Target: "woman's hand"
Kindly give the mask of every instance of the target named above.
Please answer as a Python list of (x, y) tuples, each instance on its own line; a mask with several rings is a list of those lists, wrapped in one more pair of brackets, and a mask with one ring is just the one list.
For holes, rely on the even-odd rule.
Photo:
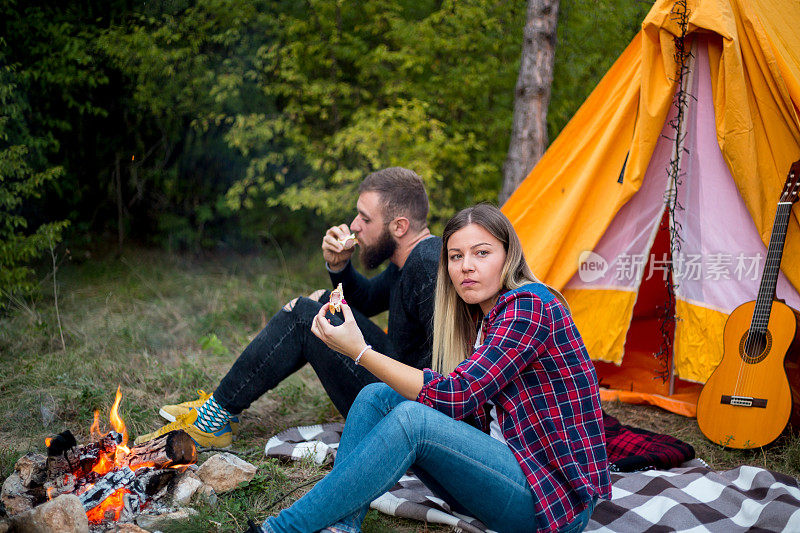
[[(323, 305), (319, 312), (313, 319), (311, 329), (312, 333), (319, 338), (330, 348), (341, 353), (354, 360), (367, 345), (352, 313), (351, 309), (346, 303), (342, 302), (341, 309), (345, 319), (343, 324), (334, 327), (326, 316), (330, 304)], [(404, 364), (374, 350), (367, 350), (361, 359), (360, 364), (379, 379), (386, 383), (399, 393), (409, 400), (416, 400), (423, 386), (424, 377), (422, 371)]]
[(330, 348), (352, 359), (356, 357), (366, 345), (363, 335), (356, 322), (350, 308), (346, 303), (342, 302), (341, 309), (344, 316), (344, 323), (338, 326), (333, 326), (325, 315), (329, 308), (329, 303), (324, 304), (317, 315), (313, 318), (311, 329), (312, 333), (325, 343)]

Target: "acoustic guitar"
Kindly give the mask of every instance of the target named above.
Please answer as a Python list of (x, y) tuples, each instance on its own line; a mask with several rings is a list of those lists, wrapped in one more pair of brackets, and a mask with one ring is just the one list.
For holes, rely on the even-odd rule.
[(793, 351), (795, 347), (798, 321), (795, 311), (775, 298), (777, 282), (789, 218), (793, 204), (797, 202), (800, 185), (800, 160), (792, 165), (779, 201), (757, 299), (743, 304), (734, 309), (727, 319), (723, 334), (724, 351), (722, 360), (703, 388), (697, 404), (697, 418), (700, 429), (709, 440), (729, 448), (745, 449), (763, 446), (775, 440), (785, 428), (792, 412), (792, 393), (784, 364), (788, 352)]

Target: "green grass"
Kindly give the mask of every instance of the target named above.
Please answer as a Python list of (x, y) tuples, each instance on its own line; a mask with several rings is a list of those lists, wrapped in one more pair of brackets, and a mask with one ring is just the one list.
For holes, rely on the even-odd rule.
[[(0, 439), (0, 481), (10, 474), (17, 459), (28, 451), (44, 452), (44, 438), (68, 428), (85, 442), (95, 408), (100, 410), (105, 423), (118, 384), (123, 392), (121, 411), (132, 437), (152, 430), (164, 422), (157, 415), (159, 405), (193, 399), (196, 389), (212, 390), (250, 339), (287, 300), (329, 285), (316, 242), (298, 250), (269, 250), (260, 255), (195, 257), (142, 249), (128, 249), (120, 256), (101, 256), (62, 266), (58, 273), (60, 311), (66, 350), (62, 349), (52, 295), (46, 292), (38, 301), (18, 302), (7, 316), (0, 318)], [(303, 487), (292, 493), (307, 480), (323, 474), (326, 470), (305, 462), (282, 463), (264, 458), (263, 447), (268, 437), (288, 427), (341, 419), (308, 365), (255, 403), (245, 414), (234, 450), (259, 468), (251, 484), (220, 497), (216, 506), (197, 504), (197, 517), (160, 527), (163, 531), (200, 532), (243, 530), (248, 516), (258, 522), (294, 502), (311, 487)], [(719, 470), (750, 463), (794, 476), (800, 475), (800, 439), (789, 430), (770, 446), (750, 451), (726, 450), (705, 440), (694, 421), (653, 407), (608, 403), (603, 408), (626, 424), (676, 436), (694, 446), (698, 456)], [(392, 518), (371, 511), (363, 525), (366, 533), (451, 530)], [(45, 279), (44, 288), (52, 287), (52, 279)], [(290, 495), (273, 506), (285, 494)]]
[[(315, 241), (298, 250), (268, 250), (259, 255), (233, 255), (201, 257), (130, 248), (120, 256), (104, 255), (62, 265), (58, 272), (59, 308), (66, 349), (62, 348), (52, 293), (52, 278), (44, 277), (42, 297), (35, 301), (18, 301), (6, 316), (0, 316), (0, 436), (0, 482), (10, 474), (17, 459), (28, 451), (44, 452), (44, 438), (69, 428), (81, 442), (88, 440), (94, 410), (101, 410), (101, 429), (108, 429), (108, 415), (118, 384), (124, 394), (120, 410), (132, 437), (152, 430), (164, 423), (157, 415), (159, 405), (196, 398), (196, 389), (213, 390), (242, 349), (286, 301), (330, 284)], [(244, 415), (234, 450), (259, 468), (256, 478), (247, 486), (220, 496), (217, 505), (197, 504), (197, 517), (159, 528), (164, 531), (243, 531), (248, 516), (259, 522), (300, 498), (310, 487), (291, 492), (307, 480), (323, 474), (326, 470), (304, 462), (285, 464), (264, 458), (263, 447), (269, 437), (291, 426), (342, 420), (308, 365), (255, 403)], [(371, 512), (364, 527), (367, 532), (428, 530), (423, 524), (395, 519)], [(292, 493), (276, 505), (270, 505), (287, 493)]]

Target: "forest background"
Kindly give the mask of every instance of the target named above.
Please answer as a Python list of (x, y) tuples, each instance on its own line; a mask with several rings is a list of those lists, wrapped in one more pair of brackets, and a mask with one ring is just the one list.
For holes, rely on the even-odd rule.
[[(434, 230), (459, 208), (482, 200), (497, 201), (509, 140), (526, 9), (525, 1), (483, 0), (268, 1), (264, 0), (85, 0), (66, 3), (49, 0), (7, 0), (0, 7), (0, 301), (29, 294), (38, 287), (32, 266), (52, 256), (46, 250), (87, 250), (133, 243), (172, 250), (256, 250), (263, 245), (305, 242), (305, 235), (318, 235), (352, 205), (356, 186), (368, 172), (394, 164), (412, 168), (424, 178), (430, 195)], [(547, 120), (550, 140), (555, 137), (639, 28), (651, 0), (561, 0), (552, 95)]]

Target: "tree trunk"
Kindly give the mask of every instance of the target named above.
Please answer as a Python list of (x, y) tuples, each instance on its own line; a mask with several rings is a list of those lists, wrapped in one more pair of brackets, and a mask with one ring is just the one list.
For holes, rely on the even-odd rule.
[(541, 157), (547, 144), (547, 130), (546, 117), (552, 83), (558, 9), (559, 4), (558, 0), (528, 0), (527, 11), (527, 20), (523, 34), (523, 43), (520, 69), (515, 91), (515, 101), (512, 131), (508, 155), (503, 168), (503, 186), (498, 199), (502, 205), (532, 169)]

